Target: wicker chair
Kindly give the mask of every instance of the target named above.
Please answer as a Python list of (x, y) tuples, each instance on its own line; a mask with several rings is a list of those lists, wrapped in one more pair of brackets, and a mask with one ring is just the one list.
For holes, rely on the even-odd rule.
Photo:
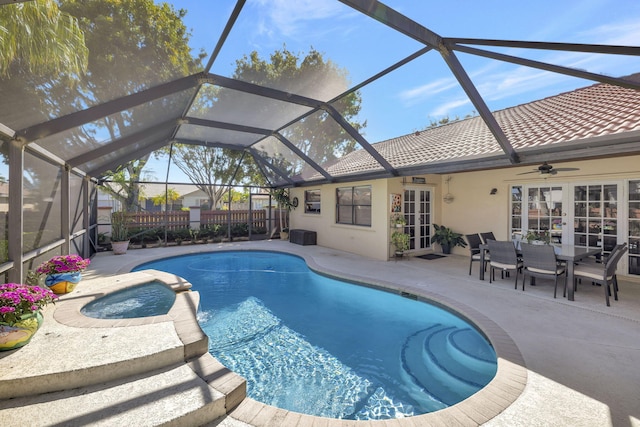
[(582, 278), (601, 284), (604, 289), (605, 295), (606, 305), (610, 307), (610, 302), (609, 297), (611, 293), (611, 289), (610, 285), (613, 285), (614, 299), (618, 300), (618, 291), (616, 273), (617, 264), (627, 250), (626, 244), (623, 244), (621, 248), (610, 255), (605, 264), (597, 263), (586, 263), (576, 265), (574, 269), (574, 290), (577, 285), (577, 281)]
[[(472, 266), (473, 262), (481, 262), (481, 250), (479, 246), (482, 244), (482, 241), (479, 234), (474, 234), (464, 235), (469, 245), (470, 252), (469, 275), (471, 275), (472, 271)], [(486, 270), (486, 266), (489, 260), (489, 254), (485, 254), (485, 264), (480, 267)]]
[(564, 288), (563, 295), (566, 295), (567, 278), (565, 265), (558, 264), (553, 246), (549, 245), (535, 245), (522, 242), (521, 247), (523, 262), (523, 282), (522, 289), (525, 289), (526, 276), (545, 278), (554, 277), (554, 298), (556, 298), (557, 293), (558, 277), (564, 274)]
[(515, 285), (517, 289), (518, 274), (522, 269), (522, 261), (518, 259), (518, 258), (514, 244), (510, 241), (501, 241), (489, 240), (488, 242), (491, 259), (489, 263), (490, 267), (490, 284), (495, 278), (495, 270), (497, 269), (503, 272), (516, 271), (515, 281)]
[(487, 244), (489, 240), (496, 240), (495, 236), (494, 236), (493, 232), (482, 232), (484, 233), (480, 233), (480, 235), (484, 243)]
[[(589, 258), (582, 260), (577, 264), (581, 265), (601, 265), (605, 263), (611, 257), (616, 256), (616, 253), (621, 250), (627, 246), (626, 242), (616, 245), (611, 251), (608, 256), (604, 256), (599, 254), (594, 258)], [(616, 292), (620, 291), (619, 290), (617, 279), (617, 275), (614, 273), (613, 282)]]

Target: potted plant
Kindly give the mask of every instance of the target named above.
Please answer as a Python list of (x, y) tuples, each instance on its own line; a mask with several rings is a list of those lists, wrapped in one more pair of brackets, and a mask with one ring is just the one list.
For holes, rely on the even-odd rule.
[(399, 228), (403, 228), (406, 224), (406, 219), (404, 215), (400, 213), (395, 213), (391, 218), (391, 222), (394, 227)]
[(406, 233), (399, 231), (394, 231), (391, 236), (391, 242), (395, 248), (395, 255), (398, 257), (402, 257), (405, 250), (409, 250), (409, 243), (410, 235)]
[(289, 238), (289, 229), (290, 228), (286, 227), (281, 229), (283, 230), (280, 232), (280, 236), (281, 240), (288, 240)]
[(50, 290), (39, 286), (11, 283), (0, 284), (0, 351), (11, 350), (24, 346), (29, 342), (42, 323), (43, 319), (40, 309), (52, 302), (58, 297)]
[(73, 291), (81, 279), (81, 272), (85, 270), (90, 264), (90, 259), (85, 259), (78, 255), (62, 255), (60, 256), (55, 256), (40, 265), (36, 270), (36, 274), (40, 275), (45, 275), (45, 285), (52, 291), (57, 294), (63, 294)]
[(431, 243), (438, 243), (442, 248), (442, 252), (445, 254), (449, 254), (452, 248), (458, 246), (462, 247), (466, 247), (467, 244), (462, 235), (462, 234), (454, 232), (453, 230), (445, 226), (441, 226), (433, 223), (434, 229), (434, 233), (431, 239)]
[[(281, 188), (282, 189), (278, 189), (272, 190), (272, 195), (280, 207), (281, 211), (279, 214), (280, 228), (280, 238), (283, 240), (288, 240), (289, 232), (288, 220), (289, 212), (294, 209), (298, 206), (298, 200), (295, 196), (292, 200), (290, 197), (289, 190)], [(283, 215), (282, 210), (286, 211), (286, 215)]]
[(116, 255), (125, 254), (129, 245), (129, 219), (126, 212), (122, 211), (117, 211), (112, 214), (111, 223), (111, 244), (113, 252)]
[(541, 231), (539, 232), (535, 230), (529, 230), (525, 236), (525, 240), (527, 240), (527, 243), (534, 244), (550, 244), (550, 234), (546, 231)]

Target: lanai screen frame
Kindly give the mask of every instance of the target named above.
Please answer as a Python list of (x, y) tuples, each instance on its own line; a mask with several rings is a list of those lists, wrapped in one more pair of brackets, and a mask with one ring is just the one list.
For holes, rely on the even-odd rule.
[[(8, 272), (9, 280), (18, 281), (24, 278), (25, 264), (57, 252), (64, 254), (75, 252), (89, 257), (97, 236), (96, 226), (97, 186), (105, 172), (171, 143), (179, 143), (236, 149), (251, 154), (272, 176), (270, 183), (273, 188), (302, 186), (429, 173), (445, 173), (536, 163), (555, 150), (561, 158), (571, 158), (563, 147), (547, 148), (544, 157), (536, 153), (516, 151), (497, 122), (458, 58), (457, 53), (463, 53), (627, 88), (640, 90), (640, 83), (624, 79), (493, 52), (485, 47), (498, 47), (639, 56), (640, 47), (459, 38), (443, 37), (380, 2), (367, 0), (338, 0), (343, 4), (420, 43), (422, 47), (410, 55), (357, 84), (330, 100), (320, 100), (285, 91), (244, 82), (209, 72), (245, 5), (245, 0), (238, 0), (203, 71), (159, 84), (151, 88), (43, 122), (15, 130), (0, 121), (0, 137), (5, 145), (9, 160), (9, 183), (21, 183), (9, 187), (9, 206), (23, 206), (28, 192), (24, 184), (25, 156), (35, 156), (59, 168), (59, 194), (60, 238), (47, 242), (24, 253), (24, 218), (21, 209), (8, 209), (8, 261), (0, 265), (0, 272)], [(375, 150), (372, 144), (346, 121), (333, 106), (339, 100), (432, 51), (438, 52), (503, 151), (494, 156), (439, 165), (429, 165), (418, 168), (397, 168)], [(122, 111), (146, 105), (181, 93), (186, 101), (180, 114), (118, 138), (78, 155), (63, 157), (47, 149), (46, 139)], [(317, 112), (325, 113), (377, 163), (378, 168), (343, 176), (330, 174), (325, 167), (308, 156), (282, 134), (282, 129)], [(305, 112), (278, 126), (264, 127), (204, 119), (188, 115), (190, 108), (202, 85), (212, 85), (262, 98), (307, 108)], [(309, 179), (299, 176), (290, 176), (262, 156), (254, 147), (267, 138), (274, 138), (293, 153), (314, 172)], [(240, 145), (221, 140), (214, 141), (179, 138), (181, 127), (190, 125), (248, 135), (256, 135), (256, 141), (248, 145)], [(580, 154), (585, 157), (601, 153), (602, 146), (584, 149)], [(612, 139), (611, 146), (626, 141), (624, 136)], [(73, 182), (81, 182), (79, 191), (72, 191)], [(11, 0), (0, 0), (0, 6), (15, 3)], [(115, 158), (107, 158), (114, 153), (121, 153)]]

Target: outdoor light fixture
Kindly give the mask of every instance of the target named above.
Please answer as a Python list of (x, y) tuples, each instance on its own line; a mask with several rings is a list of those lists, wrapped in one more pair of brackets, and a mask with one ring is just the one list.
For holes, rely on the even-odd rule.
[(492, 188), (490, 191), (490, 195), (494, 195), (497, 194), (497, 190), (498, 192), (497, 188)]
[(445, 181), (447, 185), (447, 192), (443, 197), (444, 202), (448, 204), (453, 202), (454, 198), (454, 196), (450, 193), (449, 188), (449, 182), (451, 181), (452, 177), (450, 176), (446, 178)]

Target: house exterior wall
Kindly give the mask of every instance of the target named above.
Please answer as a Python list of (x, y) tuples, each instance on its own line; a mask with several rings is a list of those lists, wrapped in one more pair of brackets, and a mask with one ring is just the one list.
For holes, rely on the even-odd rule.
[[(439, 218), (434, 222), (450, 227), (455, 231), (465, 234), (488, 231), (492, 231), (498, 239), (505, 240), (510, 239), (510, 186), (528, 184), (541, 185), (583, 184), (599, 183), (632, 179), (640, 179), (640, 156), (631, 156), (589, 160), (559, 164), (552, 163), (556, 167), (574, 167), (580, 169), (576, 171), (559, 172), (555, 175), (546, 176), (535, 173), (523, 175), (518, 174), (531, 171), (536, 166), (526, 166), (515, 168), (501, 169), (455, 174), (451, 174), (450, 192), (455, 195), (455, 200), (450, 204), (442, 203), (442, 196), (437, 198), (440, 214)], [(458, 247), (454, 249), (454, 253), (468, 255), (468, 249)], [(489, 195), (492, 188), (497, 188), (497, 194)], [(626, 211), (622, 207), (619, 212)]]
[[(389, 221), (388, 208), (389, 180), (383, 180), (360, 181), (351, 183), (329, 184), (316, 187), (295, 188), (291, 189), (291, 197), (298, 197), (300, 202), (298, 207), (290, 212), (290, 229), (305, 229), (317, 232), (317, 244), (345, 251), (380, 260), (386, 260), (388, 256), (389, 238), (388, 230)], [(372, 185), (372, 210), (371, 227), (352, 225), (336, 224), (336, 188), (343, 187), (360, 186), (363, 185)], [(304, 191), (312, 189), (321, 189), (321, 212), (317, 214), (304, 214)]]
[[(432, 223), (443, 225), (463, 234), (492, 231), (498, 239), (510, 239), (510, 186), (528, 184), (541, 185), (584, 184), (640, 179), (640, 155), (589, 160), (567, 163), (549, 161), (556, 167), (576, 167), (577, 171), (559, 172), (555, 175), (541, 175), (537, 173), (518, 175), (533, 170), (538, 165), (441, 175), (415, 175), (425, 178), (426, 183), (419, 186), (432, 189), (433, 211)], [(323, 185), (291, 189), (291, 196), (300, 199), (300, 206), (291, 212), (291, 227), (317, 231), (317, 244), (377, 259), (388, 259), (391, 255), (390, 235), (392, 231), (390, 224), (390, 197), (393, 193), (402, 194), (405, 186), (417, 186), (403, 183), (402, 176), (387, 179)], [(366, 227), (335, 224), (336, 188), (351, 185), (372, 185), (372, 227)], [(321, 189), (321, 214), (304, 214), (304, 190)], [(448, 191), (454, 195), (454, 201), (448, 204), (443, 202), (443, 195)], [(455, 247), (452, 253), (468, 256), (468, 248)], [(494, 187), (497, 191), (496, 195), (489, 194)], [(450, 177), (448, 188), (445, 180)], [(412, 177), (406, 177), (408, 183)], [(437, 245), (434, 250), (439, 251)]]

